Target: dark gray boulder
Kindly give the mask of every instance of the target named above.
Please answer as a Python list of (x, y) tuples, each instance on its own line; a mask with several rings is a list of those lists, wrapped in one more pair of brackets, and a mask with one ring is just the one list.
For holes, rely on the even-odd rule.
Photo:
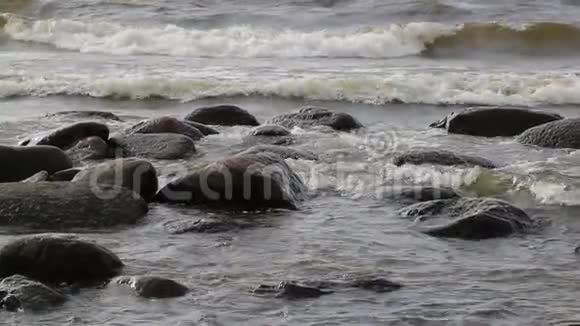
[(184, 120), (192, 121), (208, 125), (234, 126), (238, 125), (257, 126), (259, 123), (256, 118), (247, 111), (236, 106), (235, 105), (224, 105), (220, 105), (198, 108), (186, 116)]
[(142, 121), (125, 130), (126, 133), (130, 134), (134, 133), (147, 134), (160, 134), (165, 133), (180, 134), (188, 137), (194, 140), (198, 140), (204, 137), (204, 134), (199, 130), (191, 125), (172, 117), (161, 117)]
[(82, 170), (78, 168), (70, 168), (72, 169), (68, 169), (57, 172), (50, 175), (49, 176), (47, 181), (70, 181)]
[(287, 129), (281, 126), (277, 125), (264, 125), (254, 128), (244, 139), (244, 143), (251, 145), (257, 144), (280, 145), (290, 145), (294, 143), (295, 139)]
[(517, 141), (523, 144), (551, 148), (563, 148), (580, 149), (580, 121), (579, 117), (574, 119), (566, 119), (552, 122), (541, 125), (527, 130), (517, 138)]
[(119, 275), (123, 265), (120, 259), (112, 252), (97, 244), (80, 240), (70, 237), (47, 234), (28, 236), (11, 242), (0, 249), (0, 277), (7, 277), (19, 274), (40, 281), (53, 284), (67, 283), (86, 284), (104, 281)]
[(211, 206), (223, 209), (257, 210), (271, 208), (283, 208), (296, 209), (297, 202), (303, 199), (306, 188), (299, 176), (295, 174), (281, 157), (272, 153), (264, 152), (255, 154), (239, 154), (195, 168), (186, 176), (172, 181), (159, 191), (155, 199), (159, 202), (166, 203), (185, 203), (191, 205), (200, 205)]
[(453, 113), (442, 119), (430, 125), (430, 127), (441, 128), (446, 129), (449, 133), (488, 137), (509, 137), (518, 135), (530, 128), (549, 122), (562, 119), (559, 114), (515, 108), (487, 107), (481, 108), (470, 108), (457, 113)]
[(291, 133), (288, 129), (282, 126), (274, 124), (265, 124), (267, 125), (262, 125), (255, 128), (251, 130), (250, 135), (253, 136), (279, 137), (282, 136), (289, 136)]
[(62, 230), (69, 228), (101, 228), (121, 225), (134, 224), (145, 215), (148, 209), (144, 200), (137, 194), (124, 188), (107, 185), (92, 185), (81, 183), (57, 182), (39, 182), (35, 183), (0, 183), (0, 225), (41, 229)]
[(199, 130), (204, 136), (213, 135), (219, 134), (220, 133), (216, 130), (204, 124), (193, 121), (192, 121), (185, 120), (181, 121)]
[(31, 140), (25, 140), (19, 144), (24, 146), (35, 145), (48, 145), (57, 147), (63, 150), (66, 150), (72, 147), (80, 141), (90, 137), (98, 137), (106, 141), (109, 139), (109, 128), (104, 124), (96, 122), (79, 122), (51, 131), (45, 136)]
[(72, 168), (72, 162), (68, 156), (61, 150), (52, 146), (38, 146), (22, 147), (4, 146), (0, 145), (0, 182), (15, 182), (23, 180), (32, 176), (41, 171), (45, 171), (51, 174), (67, 169)]
[(411, 205), (399, 211), (402, 216), (415, 218), (418, 224), (429, 224), (429, 226), (421, 228), (422, 232), (433, 236), (440, 237), (458, 238), (470, 240), (474, 240), (503, 237), (516, 233), (520, 233), (530, 229), (534, 226), (533, 220), (522, 210), (504, 201), (491, 198), (461, 198), (457, 199), (437, 200)]
[(424, 201), (428, 201), (440, 199), (447, 199), (456, 198), (461, 197), (454, 189), (447, 187), (419, 186), (394, 186), (385, 188), (382, 193), (382, 197), (385, 198), (397, 200)]
[(145, 160), (133, 158), (127, 159), (118, 159), (106, 162), (93, 166), (88, 167), (80, 171), (72, 180), (73, 183), (84, 183), (88, 185), (96, 183), (114, 185), (123, 187), (133, 191), (141, 196), (147, 202), (151, 201), (158, 189), (158, 185), (157, 172), (154, 166), (149, 162)]
[(189, 292), (189, 288), (173, 280), (156, 276), (134, 276), (130, 277), (126, 276), (122, 276), (115, 279), (114, 283), (118, 285), (130, 287), (138, 296), (146, 298), (156, 298), (160, 299), (165, 298), (171, 298), (180, 297), (185, 295)]
[(333, 291), (324, 290), (316, 287), (312, 287), (294, 282), (288, 281), (284, 281), (275, 286), (265, 285), (261, 285), (252, 291), (256, 294), (268, 294), (273, 295), (278, 298), (293, 300), (316, 298), (333, 293)]
[(300, 109), (296, 112), (282, 115), (273, 118), (267, 123), (280, 125), (287, 128), (292, 128), (296, 126), (303, 128), (317, 126), (326, 126), (339, 131), (349, 131), (364, 127), (361, 123), (349, 114), (339, 112), (335, 112), (322, 108), (309, 107)]
[(119, 135), (112, 137), (109, 142), (112, 157), (137, 157), (164, 160), (171, 160), (182, 159), (190, 157), (194, 154), (196, 150), (193, 140), (189, 137), (183, 135), (166, 133), (160, 134), (141, 134)]
[(243, 154), (255, 154), (259, 153), (268, 152), (273, 153), (278, 155), (284, 159), (291, 159), (300, 160), (298, 159), (307, 160), (318, 160), (318, 156), (314, 153), (308, 151), (304, 151), (282, 146), (272, 145), (256, 145), (240, 153)]
[(34, 311), (46, 310), (61, 305), (68, 300), (63, 294), (43, 284), (20, 275), (13, 275), (3, 279), (0, 283), (0, 307), (10, 311), (16, 311), (21, 309), (25, 311), (29, 310)]
[(393, 164), (397, 166), (401, 166), (406, 164), (417, 165), (430, 164), (434, 165), (455, 166), (480, 166), (486, 168), (493, 169), (497, 167), (494, 163), (486, 159), (480, 157), (467, 155), (458, 154), (443, 150), (410, 150), (412, 151), (403, 152), (393, 157)]
[(94, 160), (102, 160), (108, 158), (109, 154), (109, 146), (106, 141), (99, 137), (90, 137), (80, 141), (72, 147), (65, 152), (75, 163), (79, 163), (83, 161)]

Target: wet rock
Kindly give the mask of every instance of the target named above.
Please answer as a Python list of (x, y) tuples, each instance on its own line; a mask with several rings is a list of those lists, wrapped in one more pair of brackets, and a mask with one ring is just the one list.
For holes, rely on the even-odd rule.
[(28, 236), (11, 242), (0, 249), (0, 277), (7, 277), (19, 274), (37, 280), (53, 284), (66, 283), (86, 284), (104, 281), (119, 275), (123, 265), (119, 258), (113, 253), (100, 245), (68, 237), (48, 234)]
[(458, 238), (470, 240), (474, 240), (503, 237), (516, 233), (523, 232), (533, 227), (533, 220), (522, 210), (504, 201), (491, 198), (460, 198), (458, 199), (436, 200), (412, 205), (401, 210), (401, 215), (407, 217), (415, 217), (418, 224), (434, 221), (433, 225), (422, 229), (422, 232), (433, 236), (442, 237)]
[(262, 125), (264, 126), (259, 126), (253, 129), (248, 136), (244, 137), (244, 143), (250, 145), (266, 144), (269, 145), (290, 145), (294, 143), (295, 139), (286, 128), (276, 125)]
[(131, 191), (123, 188), (106, 185), (91, 186), (86, 184), (63, 182), (40, 182), (36, 183), (0, 183), (0, 225), (24, 227), (40, 229), (51, 229), (64, 230), (68, 228), (100, 228), (121, 225), (134, 224), (145, 215), (148, 209), (144, 200)]
[(562, 119), (561, 115), (551, 113), (524, 109), (495, 107), (493, 108), (473, 108), (464, 110), (458, 113), (453, 113), (429, 126), (433, 127), (446, 129), (449, 133), (488, 137), (497, 137), (501, 136), (506, 137), (515, 136), (520, 134), (530, 128), (549, 122)]
[(563, 148), (580, 149), (580, 119), (576, 118), (577, 119), (566, 119), (547, 123), (530, 129), (526, 131), (517, 138), (517, 141), (523, 144), (551, 148)]
[(397, 290), (403, 287), (401, 284), (397, 283), (381, 278), (362, 278), (350, 282), (350, 287), (358, 288), (375, 292), (379, 293), (383, 293), (390, 292)]
[(269, 124), (265, 125), (262, 125), (255, 128), (250, 132), (250, 135), (255, 136), (278, 137), (283, 136), (287, 136), (291, 135), (291, 132), (287, 129), (282, 126), (273, 124)]
[(46, 171), (50, 174), (63, 170), (68, 169), (72, 167), (72, 163), (69, 157), (61, 150), (55, 147), (49, 146), (36, 146), (24, 147), (0, 146), (0, 182), (15, 182), (23, 180), (32, 176), (41, 171)]
[(314, 153), (306, 151), (303, 151), (287, 147), (272, 145), (258, 145), (250, 148), (242, 152), (241, 154), (255, 154), (267, 152), (273, 153), (278, 155), (284, 159), (307, 160), (318, 160), (318, 156)]
[(315, 298), (325, 295), (332, 294), (333, 291), (324, 290), (317, 288), (299, 284), (294, 282), (282, 282), (275, 286), (261, 285), (257, 288), (253, 290), (253, 293), (258, 294), (272, 294), (278, 298), (282, 298), (292, 300)]
[(451, 166), (457, 165), (460, 166), (480, 166), (486, 168), (492, 169), (497, 167), (494, 163), (486, 159), (480, 157), (453, 153), (448, 151), (440, 150), (412, 150), (396, 155), (393, 160), (393, 165), (400, 166), (407, 164), (418, 165), (427, 164)]
[(36, 311), (41, 310), (46, 310), (64, 303), (67, 299), (64, 295), (45, 285), (27, 278), (21, 275), (13, 275), (3, 279), (0, 283), (0, 306), (9, 311), (28, 310)]
[(80, 162), (90, 160), (102, 160), (107, 158), (109, 154), (109, 145), (102, 138), (98, 137), (90, 137), (80, 141), (71, 148), (66, 151), (67, 155), (75, 162)]
[(49, 176), (48, 172), (44, 171), (42, 171), (20, 182), (25, 183), (34, 183), (47, 181)]
[(68, 169), (57, 172), (53, 174), (48, 177), (48, 181), (71, 181), (81, 170), (82, 169), (74, 168), (70, 168), (72, 169)]
[(80, 141), (90, 137), (97, 137), (107, 141), (109, 137), (109, 128), (104, 124), (96, 122), (80, 122), (63, 127), (48, 133), (48, 135), (34, 140), (25, 140), (19, 145), (49, 145), (57, 147), (63, 150), (66, 150), (72, 147)]
[(448, 199), (461, 197), (454, 189), (447, 187), (418, 186), (397, 186), (395, 187), (389, 187), (383, 191), (383, 197), (394, 199), (406, 199), (416, 201), (427, 201), (441, 199)]
[(138, 123), (125, 131), (125, 132), (130, 134), (134, 133), (147, 134), (160, 134), (165, 133), (180, 134), (188, 137), (194, 140), (198, 140), (204, 137), (204, 134), (199, 130), (191, 125), (172, 117), (161, 117), (156, 119), (145, 120)]
[(82, 170), (73, 178), (72, 182), (81, 183), (92, 184), (96, 183), (114, 185), (123, 187), (133, 191), (141, 196), (147, 202), (151, 201), (158, 189), (158, 182), (156, 168), (150, 162), (140, 159), (130, 158), (128, 159), (118, 159), (106, 162), (93, 166), (88, 167)]
[(196, 233), (220, 233), (249, 228), (253, 227), (256, 225), (245, 221), (228, 218), (203, 218), (205, 219), (191, 220), (183, 220), (173, 221), (166, 224), (165, 227), (168, 233), (173, 234)]
[(273, 124), (277, 124), (287, 128), (292, 128), (296, 126), (303, 128), (305, 127), (320, 126), (326, 126), (339, 131), (350, 131), (356, 129), (362, 128), (363, 126), (360, 122), (350, 115), (345, 113), (335, 112), (322, 108), (317, 108), (309, 107), (307, 108), (303, 108), (294, 113), (286, 114), (278, 116), (270, 120), (269, 123)]
[(187, 287), (173, 280), (161, 277), (153, 276), (135, 276), (131, 277), (123, 276), (116, 279), (115, 283), (119, 285), (129, 286), (138, 296), (146, 298), (171, 298), (180, 297), (185, 295), (190, 291)]
[(110, 112), (100, 111), (76, 111), (64, 111), (48, 114), (45, 116), (49, 118), (56, 117), (67, 117), (87, 119), (99, 118), (107, 120), (118, 121), (123, 121), (118, 116)]
[(193, 121), (183, 120), (183, 122), (197, 129), (205, 136), (218, 134), (220, 133), (216, 130), (204, 124)]
[(110, 141), (110, 150), (114, 152), (113, 157), (137, 157), (164, 160), (172, 160), (188, 158), (195, 153), (195, 146), (193, 140), (186, 136), (175, 134), (141, 134), (121, 135), (112, 137)]
[(213, 206), (222, 209), (234, 209), (251, 210), (273, 208), (283, 208), (296, 209), (297, 202), (303, 199), (306, 188), (299, 176), (295, 174), (281, 157), (273, 153), (266, 152), (254, 154), (240, 154), (196, 168), (186, 176), (172, 181), (157, 194), (156, 201), (164, 203), (185, 203), (191, 205)]
[(256, 126), (260, 124), (255, 117), (245, 110), (233, 105), (215, 105), (217, 106), (204, 107), (196, 109), (185, 117), (185, 120), (192, 121), (204, 124), (211, 125), (234, 126), (239, 125)]

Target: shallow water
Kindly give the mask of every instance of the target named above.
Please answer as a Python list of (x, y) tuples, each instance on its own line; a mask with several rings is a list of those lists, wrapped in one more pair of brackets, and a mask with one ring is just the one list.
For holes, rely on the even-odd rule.
[[(63, 118), (44, 118), (44, 114), (66, 110), (106, 110), (120, 115), (126, 122), (109, 124), (115, 130), (145, 118), (167, 115), (181, 117), (202, 105), (233, 102), (255, 114), (261, 122), (309, 104), (347, 112), (359, 119), (367, 128), (349, 134), (319, 129), (293, 129), (300, 148), (321, 154), (320, 162), (287, 160), (308, 184), (311, 195), (297, 210), (244, 215), (260, 221), (255, 228), (216, 234), (168, 234), (166, 224), (183, 219), (198, 219), (213, 214), (200, 210), (155, 205), (140, 225), (100, 232), (80, 229), (79, 236), (111, 248), (126, 264), (125, 274), (156, 274), (177, 279), (194, 290), (184, 298), (165, 300), (144, 300), (115, 288), (82, 291), (62, 308), (43, 313), (0, 314), (0, 324), (19, 325), (408, 325), (570, 325), (580, 323), (577, 301), (579, 257), (573, 252), (580, 235), (579, 151), (539, 149), (520, 145), (510, 138), (489, 139), (447, 134), (426, 126), (447, 114), (471, 105), (523, 106), (543, 109), (569, 117), (580, 117), (580, 85), (578, 52), (580, 48), (580, 5), (575, 1), (528, 1), (404, 0), (390, 1), (360, 0), (194, 1), (172, 0), (54, 0), (20, 1), (0, 0), (0, 144), (15, 144), (23, 138), (76, 121)], [(417, 232), (411, 222), (396, 215), (402, 204), (382, 195), (381, 190), (395, 184), (448, 184), (470, 196), (493, 196), (506, 199), (549, 223), (533, 234), (476, 242), (433, 238)], [(307, 301), (274, 300), (250, 294), (254, 286), (288, 280), (336, 279), (366, 274), (379, 275), (406, 285), (393, 293), (377, 294), (354, 289)], [(410, 148), (433, 148), (483, 156), (503, 166), (499, 169), (393, 166), (392, 154)], [(196, 143), (199, 154), (187, 161), (154, 161), (164, 184), (186, 165), (217, 159), (245, 148), (240, 139), (250, 131), (248, 127), (220, 127), (220, 135), (209, 136)], [(0, 229), (0, 246), (19, 236), (16, 229)]]

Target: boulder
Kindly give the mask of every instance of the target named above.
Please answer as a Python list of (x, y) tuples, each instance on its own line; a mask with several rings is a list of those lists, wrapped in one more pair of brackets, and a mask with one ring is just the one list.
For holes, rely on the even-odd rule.
[(154, 166), (150, 162), (140, 159), (131, 158), (127, 159), (118, 159), (106, 162), (93, 166), (88, 167), (82, 170), (73, 178), (72, 182), (90, 184), (96, 183), (114, 185), (123, 187), (133, 191), (141, 196), (147, 202), (151, 201), (158, 189), (158, 185), (157, 172)]
[(72, 169), (68, 169), (57, 172), (48, 176), (48, 181), (71, 181), (81, 170), (82, 169), (74, 168), (70, 168)]
[(72, 147), (80, 141), (90, 137), (97, 137), (102, 139), (106, 142), (109, 137), (109, 128), (104, 124), (96, 122), (79, 122), (55, 130), (50, 132), (46, 136), (31, 140), (25, 140), (19, 144), (24, 146), (33, 145), (49, 145), (57, 147), (63, 150), (66, 150)]
[(250, 135), (253, 136), (278, 137), (283, 136), (287, 136), (291, 135), (291, 132), (287, 129), (282, 126), (273, 124), (265, 124), (267, 125), (262, 125), (255, 128), (251, 130)]
[(533, 227), (534, 222), (524, 211), (504, 201), (491, 198), (460, 198), (456, 199), (435, 200), (411, 205), (399, 211), (404, 217), (415, 217), (417, 223), (431, 224), (427, 227), (421, 228), (421, 232), (438, 237), (460, 238), (470, 240), (474, 240), (503, 237), (516, 233), (523, 232)]
[(186, 136), (194, 140), (198, 140), (204, 137), (204, 134), (199, 130), (191, 125), (172, 117), (165, 116), (140, 122), (124, 131), (129, 134), (137, 133), (144, 134), (160, 134), (164, 133), (179, 134)]
[(164, 133), (162, 134), (140, 134), (120, 135), (112, 137), (109, 142), (113, 157), (137, 157), (164, 160), (172, 160), (188, 158), (194, 154), (196, 150), (193, 140), (189, 137), (177, 134)]
[(144, 200), (138, 195), (124, 188), (106, 185), (93, 186), (82, 183), (56, 182), (39, 182), (35, 183), (0, 183), (0, 225), (41, 229), (50, 229), (63, 230), (69, 228), (100, 228), (131, 224), (135, 223), (146, 214), (148, 208)]
[(517, 141), (523, 144), (551, 148), (561, 148), (580, 149), (580, 121), (579, 117), (574, 119), (566, 119), (547, 123), (527, 130), (517, 138)]
[(210, 125), (233, 126), (239, 125), (256, 126), (260, 124), (255, 117), (245, 110), (233, 105), (215, 105), (217, 106), (204, 107), (196, 109), (185, 117), (185, 120), (192, 121), (204, 124)]
[(74, 162), (78, 163), (83, 161), (92, 160), (102, 160), (108, 158), (109, 154), (109, 146), (106, 141), (99, 137), (90, 137), (80, 141), (72, 147), (65, 152)]
[(42, 171), (20, 182), (25, 183), (34, 183), (48, 181), (49, 174), (45, 171)]
[(493, 169), (497, 167), (494, 163), (486, 159), (476, 156), (464, 155), (442, 150), (413, 150), (398, 154), (393, 159), (393, 165), (400, 166), (407, 164), (418, 165), (426, 164), (450, 166), (480, 166), (486, 168)]
[(65, 296), (57, 291), (43, 284), (20, 275), (13, 275), (3, 279), (0, 283), (0, 307), (9, 311), (28, 310), (36, 311), (49, 309), (62, 304), (68, 300)]
[(180, 297), (185, 295), (190, 291), (187, 287), (173, 280), (161, 277), (153, 276), (133, 276), (131, 277), (123, 276), (115, 279), (115, 283), (122, 286), (129, 286), (138, 296), (146, 298), (171, 298)]
[(15, 182), (23, 180), (32, 176), (42, 171), (52, 174), (72, 167), (72, 163), (69, 157), (61, 150), (52, 146), (38, 146), (22, 147), (4, 146), (0, 145), (0, 182)]
[(204, 124), (193, 121), (192, 121), (185, 120), (181, 121), (199, 130), (204, 136), (213, 135), (219, 134), (220, 133), (216, 130)]
[(446, 199), (457, 198), (461, 196), (453, 189), (448, 187), (417, 186), (395, 186), (391, 187), (386, 187), (382, 193), (382, 198), (399, 199), (417, 201), (429, 201), (439, 199)]
[(273, 153), (278, 155), (284, 159), (307, 160), (318, 160), (318, 156), (314, 153), (306, 151), (303, 151), (287, 147), (274, 145), (256, 145), (242, 152), (241, 154), (255, 154), (259, 153), (268, 152)]
[(65, 283), (87, 284), (105, 281), (119, 275), (123, 265), (120, 259), (113, 253), (100, 245), (68, 237), (48, 234), (23, 237), (4, 246), (0, 251), (0, 277), (8, 277), (14, 275), (22, 275), (40, 281), (54, 284)]
[(316, 126), (326, 126), (339, 131), (350, 131), (356, 129), (362, 128), (363, 126), (360, 122), (350, 115), (345, 113), (335, 112), (322, 108), (307, 107), (301, 109), (296, 112), (282, 115), (273, 118), (267, 123), (280, 125), (287, 128), (292, 128), (297, 126), (302, 128)]
[(560, 115), (552, 113), (514, 108), (485, 107), (481, 108), (472, 108), (464, 110), (458, 113), (452, 113), (441, 120), (430, 125), (430, 127), (441, 128), (446, 129), (449, 133), (488, 137), (509, 137), (518, 135), (530, 128), (549, 122), (562, 119)]
[(306, 188), (299, 176), (295, 174), (280, 156), (267, 152), (253, 154), (240, 154), (193, 169), (187, 176), (172, 181), (157, 194), (156, 200), (163, 203), (184, 203), (192, 205), (198, 205), (213, 206), (222, 209), (236, 209), (249, 210), (273, 208), (283, 208), (296, 209), (297, 202), (303, 199)]

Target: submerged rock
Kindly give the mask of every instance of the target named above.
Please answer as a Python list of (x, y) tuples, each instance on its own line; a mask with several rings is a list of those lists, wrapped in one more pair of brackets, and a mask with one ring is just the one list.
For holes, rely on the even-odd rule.
[(52, 174), (48, 177), (48, 181), (71, 181), (81, 170), (82, 169), (74, 168), (70, 168), (72, 169), (68, 169), (57, 172)]
[(288, 282), (284, 281), (275, 286), (261, 285), (252, 291), (256, 294), (272, 294), (278, 298), (282, 298), (292, 300), (315, 298), (325, 295), (332, 294), (333, 291), (324, 290), (317, 288), (299, 284), (294, 282)]
[(15, 182), (23, 180), (32, 176), (42, 171), (52, 174), (62, 170), (72, 168), (72, 163), (69, 157), (61, 150), (52, 146), (38, 146), (22, 147), (4, 146), (0, 145), (0, 182)]
[(190, 291), (187, 287), (173, 280), (161, 277), (153, 276), (131, 276), (133, 277), (122, 276), (114, 280), (116, 284), (129, 287), (134, 290), (138, 296), (146, 298), (171, 298), (180, 297), (185, 295)]
[(20, 182), (25, 183), (34, 183), (47, 181), (49, 176), (48, 172), (44, 171), (42, 171)]
[(349, 131), (364, 127), (361, 123), (349, 114), (339, 112), (335, 112), (322, 108), (307, 107), (301, 109), (296, 112), (282, 115), (273, 118), (267, 123), (280, 125), (287, 128), (292, 128), (296, 126), (303, 128), (305, 127), (320, 126), (326, 126), (339, 131)]
[(401, 215), (408, 217), (416, 217), (419, 224), (433, 220), (439, 223), (423, 229), (422, 232), (434, 236), (466, 239), (473, 240), (503, 237), (516, 233), (523, 232), (533, 227), (534, 222), (524, 211), (504, 201), (491, 198), (460, 198), (458, 199), (436, 200), (412, 205), (401, 210)]
[(210, 125), (233, 126), (239, 125), (256, 126), (260, 124), (255, 117), (245, 110), (233, 105), (215, 105), (217, 106), (204, 107), (196, 109), (185, 117), (185, 120), (192, 121), (204, 124)]
[(551, 148), (563, 148), (580, 149), (580, 119), (576, 118), (577, 119), (566, 119), (547, 123), (530, 129), (526, 131), (517, 138), (518, 142), (523, 144)]
[(193, 140), (189, 137), (177, 134), (172, 134), (164, 133), (162, 134), (141, 134), (121, 135), (112, 137), (110, 141), (110, 149), (114, 152), (113, 157), (137, 157), (164, 160), (172, 160), (188, 158), (196, 152)]
[(66, 150), (72, 147), (82, 140), (91, 137), (97, 137), (102, 139), (106, 142), (109, 137), (109, 128), (104, 124), (96, 122), (80, 122), (60, 128), (50, 132), (48, 135), (35, 140), (25, 140), (19, 145), (48, 145), (57, 147), (63, 150)]
[(213, 135), (219, 134), (220, 133), (216, 130), (204, 124), (193, 121), (192, 121), (185, 120), (181, 121), (199, 130), (204, 136)]
[(204, 137), (204, 135), (201, 131), (189, 124), (175, 118), (166, 116), (142, 121), (124, 131), (129, 134), (135, 133), (146, 134), (158, 134), (165, 133), (180, 134), (188, 137), (194, 140), (198, 140)]
[(251, 136), (257, 136), (274, 137), (287, 136), (291, 135), (291, 132), (287, 129), (282, 126), (274, 124), (269, 124), (265, 125), (262, 125), (257, 127), (253, 129), (250, 133)]
[(442, 119), (430, 125), (431, 127), (442, 128), (446, 129), (449, 133), (488, 137), (497, 137), (501, 136), (506, 137), (515, 136), (520, 134), (529, 128), (549, 122), (562, 119), (560, 115), (552, 113), (513, 108), (504, 108), (497, 107), (493, 108), (473, 108), (464, 110), (458, 113), (453, 113)]
[(494, 163), (486, 159), (480, 157), (453, 153), (448, 151), (440, 150), (428, 150), (424, 151), (418, 150), (412, 150), (396, 155), (393, 160), (393, 165), (400, 166), (407, 164), (420, 165), (427, 164), (451, 166), (455, 165), (464, 166), (480, 166), (486, 168), (493, 169), (497, 167)]
[(205, 219), (191, 220), (181, 220), (169, 222), (165, 225), (165, 229), (171, 234), (196, 233), (218, 233), (250, 228), (255, 226), (255, 224), (236, 219), (228, 218), (203, 218)]
[(68, 228), (100, 228), (126, 224), (133, 224), (145, 215), (148, 209), (145, 201), (131, 191), (123, 188), (104, 185), (97, 187), (92, 187), (88, 184), (61, 182), (39, 182), (35, 183), (0, 183), (0, 225), (47, 229), (64, 230)]
[(54, 117), (62, 117), (87, 118), (98, 118), (115, 121), (123, 121), (118, 116), (110, 112), (102, 111), (76, 111), (64, 111), (48, 114), (45, 116), (49, 118)]
[(90, 160), (102, 160), (108, 158), (109, 154), (109, 146), (106, 141), (99, 137), (90, 137), (80, 141), (71, 148), (66, 151), (67, 155), (75, 162), (80, 162)]
[(201, 205), (212, 206), (222, 209), (249, 209), (284, 208), (295, 209), (297, 202), (303, 199), (306, 188), (299, 176), (295, 174), (281, 157), (273, 153), (266, 152), (254, 154), (240, 154), (196, 168), (186, 176), (172, 181), (157, 194), (156, 200), (160, 202), (179, 203), (186, 203), (192, 205)]
[(13, 275), (3, 279), (0, 283), (0, 307), (10, 311), (16, 311), (22, 309), (35, 311), (42, 310), (46, 310), (62, 304), (68, 300), (64, 295), (53, 289), (41, 283), (32, 280), (20, 275)]
[(383, 198), (398, 199), (406, 199), (416, 201), (427, 201), (439, 199), (446, 199), (457, 198), (461, 196), (453, 189), (448, 187), (417, 186), (397, 186), (395, 187), (388, 187), (382, 192)]
[(304, 151), (282, 146), (270, 145), (258, 145), (250, 148), (239, 154), (255, 154), (267, 152), (273, 153), (278, 155), (284, 159), (291, 159), (300, 160), (298, 159), (307, 160), (318, 160), (318, 155), (312, 152)]
[(158, 182), (156, 169), (150, 162), (140, 159), (132, 158), (127, 159), (118, 159), (106, 162), (93, 166), (88, 167), (79, 172), (71, 182), (90, 184), (94, 183), (105, 184), (120, 186), (133, 191), (141, 196), (147, 202), (151, 201), (158, 189)]
[(100, 245), (64, 236), (45, 234), (43, 235), (27, 236), (11, 242), (0, 249), (0, 277), (8, 277), (14, 275), (21, 275), (52, 284), (67, 283), (76, 283), (83, 284), (103, 281), (119, 275), (123, 265), (119, 258), (110, 251)]

